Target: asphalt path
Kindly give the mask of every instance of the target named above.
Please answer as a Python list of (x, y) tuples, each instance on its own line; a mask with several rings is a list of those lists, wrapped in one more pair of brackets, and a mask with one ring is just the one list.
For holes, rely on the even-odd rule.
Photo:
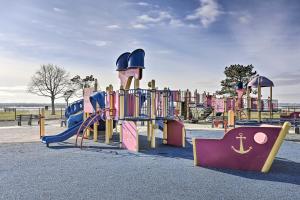
[[(139, 153), (133, 153), (118, 148), (118, 144), (110, 145), (88, 141), (84, 143), (85, 148), (81, 150), (75, 147), (72, 139), (63, 143), (53, 144), (48, 148), (39, 142), (3, 144), (0, 145), (0, 199), (119, 199), (210, 199), (300, 199), (300, 143), (285, 140), (269, 173), (265, 174), (257, 172), (251, 172), (202, 168), (193, 166), (193, 159), (191, 141), (191, 137), (219, 138), (223, 135), (223, 131), (203, 131), (187, 130), (187, 147), (183, 149), (160, 145), (157, 149), (153, 150), (145, 148)], [(158, 139), (158, 144), (162, 141)]]

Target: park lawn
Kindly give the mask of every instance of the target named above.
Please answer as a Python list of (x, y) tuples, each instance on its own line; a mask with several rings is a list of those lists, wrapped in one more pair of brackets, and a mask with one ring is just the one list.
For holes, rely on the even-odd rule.
[[(36, 110), (21, 110), (16, 112), (8, 112), (0, 111), (0, 121), (4, 121), (15, 120), (15, 115), (26, 114), (27, 114), (39, 115), (39, 111), (38, 109)], [(64, 110), (58, 109), (56, 110), (56, 115), (51, 115), (51, 110), (45, 110), (45, 118), (48, 119), (58, 119), (62, 117), (60, 116), (64, 116)]]

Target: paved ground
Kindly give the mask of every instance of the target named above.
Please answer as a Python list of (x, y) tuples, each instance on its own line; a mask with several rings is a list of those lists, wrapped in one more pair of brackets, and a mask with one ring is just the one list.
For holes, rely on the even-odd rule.
[[(191, 137), (211, 137), (215, 138), (222, 137), (223, 131), (213, 130), (213, 131), (189, 129), (187, 133), (188, 145), (184, 150), (161, 145), (157, 150), (144, 150), (139, 153), (131, 153), (125, 150), (118, 149), (116, 144), (111, 146), (89, 142), (85, 142), (86, 149), (81, 150), (75, 147), (72, 139), (47, 148), (39, 142), (30, 142), (0, 143), (0, 199), (300, 199), (300, 144), (293, 141), (285, 141), (271, 169), (270, 173), (266, 174), (228, 170), (207, 169), (193, 166), (191, 142)], [(1, 141), (4, 133), (14, 134), (19, 129), (19, 134), (38, 130), (37, 127), (12, 128), (7, 129), (0, 129)], [(47, 127), (48, 132), (53, 132), (60, 128), (55, 124)]]

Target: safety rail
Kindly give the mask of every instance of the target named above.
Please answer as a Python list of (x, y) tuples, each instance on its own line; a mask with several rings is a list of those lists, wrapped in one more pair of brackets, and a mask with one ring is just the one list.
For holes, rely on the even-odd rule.
[(242, 103), (243, 101), (243, 108), (248, 108), (252, 110), (250, 111), (266, 111), (264, 112), (273, 111), (278, 111), (278, 100), (274, 100), (273, 98), (272, 103), (270, 99), (261, 99), (260, 108), (259, 106), (259, 102), (257, 98), (253, 98), (249, 99), (250, 106), (248, 103), (247, 98), (243, 98)]
[[(145, 120), (166, 119), (175, 118), (175, 106), (174, 108), (175, 91), (167, 90), (162, 90), (140, 89), (131, 89), (129, 90), (124, 90), (124, 119), (119, 120), (132, 120), (141, 121)], [(138, 101), (138, 106), (137, 104)]]
[[(221, 110), (218, 112), (224, 112), (226, 105), (226, 110), (235, 110), (238, 108), (245, 109), (249, 109), (252, 111), (257, 111), (268, 112), (272, 111), (274, 112), (278, 111), (278, 100), (272, 100), (272, 104), (270, 99), (261, 99), (261, 101), (260, 106), (257, 98), (253, 98), (249, 99), (249, 104), (247, 98), (243, 98), (241, 103), (242, 106), (237, 105), (238, 103), (237, 99), (233, 98), (229, 98), (223, 99), (212, 98), (210, 101), (211, 106), (217, 110)], [(226, 100), (226, 104), (225, 102)]]

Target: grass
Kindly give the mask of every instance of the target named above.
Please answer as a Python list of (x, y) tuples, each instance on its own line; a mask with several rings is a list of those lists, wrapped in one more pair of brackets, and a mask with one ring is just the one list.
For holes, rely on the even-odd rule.
[[(40, 115), (39, 114), (39, 109), (35, 109), (37, 110), (17, 110), (15, 114), (15, 112), (8, 112), (0, 111), (0, 121), (4, 121), (15, 120), (15, 115), (26, 114)], [(56, 113), (55, 115), (51, 115), (51, 110), (45, 110), (45, 118), (48, 119), (57, 119), (61, 118), (61, 114), (63, 117), (64, 113), (64, 110), (58, 109), (56, 109)]]

